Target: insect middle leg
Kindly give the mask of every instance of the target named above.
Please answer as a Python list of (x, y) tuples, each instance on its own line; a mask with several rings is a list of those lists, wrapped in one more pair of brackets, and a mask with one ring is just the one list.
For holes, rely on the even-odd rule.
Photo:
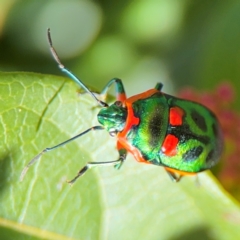
[(42, 155), (46, 153), (61, 147), (66, 144), (73, 141), (78, 138), (86, 134), (91, 131), (101, 130), (105, 129), (101, 126), (94, 126), (77, 135), (67, 140), (52, 147), (45, 148), (44, 150), (43, 150), (38, 154), (26, 165), (21, 174), (20, 179), (22, 181), (24, 177), (31, 165), (32, 165), (38, 160), (39, 160)]

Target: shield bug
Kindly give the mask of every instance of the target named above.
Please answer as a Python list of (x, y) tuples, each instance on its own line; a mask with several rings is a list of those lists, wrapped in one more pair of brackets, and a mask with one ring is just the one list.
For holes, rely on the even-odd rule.
[(89, 169), (96, 166), (105, 166), (112, 165), (119, 169), (127, 157), (127, 153), (131, 153), (138, 162), (163, 166), (173, 181), (179, 181), (183, 175), (193, 175), (197, 173), (211, 168), (218, 162), (222, 151), (223, 140), (220, 125), (215, 115), (206, 107), (198, 103), (178, 98), (162, 92), (163, 85), (158, 82), (154, 88), (131, 97), (127, 98), (122, 81), (116, 77), (110, 80), (103, 90), (100, 95), (106, 95), (111, 86), (115, 84), (116, 90), (116, 101), (110, 105), (96, 97), (83, 82), (67, 69), (61, 62), (53, 46), (50, 32), (48, 28), (48, 39), (51, 52), (60, 69), (73, 80), (91, 96), (102, 107), (97, 116), (100, 125), (91, 127), (85, 131), (55, 146), (45, 149), (32, 159), (24, 169), (21, 175), (22, 180), (30, 166), (34, 163), (45, 153), (51, 151), (68, 143), (92, 131), (107, 130), (111, 136), (117, 139), (117, 149), (119, 153), (119, 158), (115, 160), (106, 162), (88, 162), (69, 183), (72, 184)]

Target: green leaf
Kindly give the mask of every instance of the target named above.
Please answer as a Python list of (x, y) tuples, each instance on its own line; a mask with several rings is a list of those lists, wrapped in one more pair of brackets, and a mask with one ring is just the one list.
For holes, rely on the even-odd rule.
[(44, 155), (35, 165), (30, 168), (22, 182), (19, 181), (21, 172), (25, 165), (38, 153), (45, 148), (53, 146), (97, 124), (96, 117), (99, 110), (96, 104), (88, 94), (78, 94), (78, 89), (75, 83), (60, 77), (26, 73), (0, 73), (0, 111), (1, 115), (0, 134), (0, 233), (1, 239), (218, 239), (240, 239), (240, 208), (238, 203), (222, 189), (219, 184), (209, 172), (198, 174), (200, 185), (196, 184), (196, 178), (185, 177), (180, 183), (172, 183), (162, 168), (149, 165), (139, 164), (130, 156), (119, 172), (112, 167), (93, 169), (88, 172), (71, 187), (65, 181), (74, 177), (87, 161), (108, 161), (116, 159), (118, 155), (115, 146), (116, 140), (108, 135), (106, 131), (89, 133), (77, 140)]

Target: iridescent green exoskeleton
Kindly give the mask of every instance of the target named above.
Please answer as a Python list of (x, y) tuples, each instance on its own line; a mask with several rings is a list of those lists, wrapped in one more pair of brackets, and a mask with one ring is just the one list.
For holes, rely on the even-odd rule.
[(221, 129), (218, 121), (214, 114), (204, 106), (194, 102), (180, 99), (162, 92), (162, 84), (158, 83), (154, 88), (140, 94), (127, 98), (125, 92), (124, 87), (121, 80), (117, 78), (112, 79), (105, 87), (100, 95), (105, 96), (112, 85), (115, 84), (116, 90), (116, 102), (109, 106), (107, 103), (100, 100), (86, 87), (84, 83), (63, 66), (52, 44), (50, 30), (48, 30), (48, 37), (51, 51), (54, 58), (58, 64), (60, 69), (64, 72), (94, 98), (102, 108), (98, 114), (98, 120), (101, 125), (92, 127), (72, 138), (51, 148), (46, 148), (30, 161), (21, 174), (21, 180), (31, 165), (41, 157), (44, 153), (60, 147), (65, 144), (76, 139), (93, 130), (107, 130), (111, 136), (115, 137), (117, 141), (117, 147), (119, 154), (119, 158), (115, 160), (107, 162), (88, 162), (69, 183), (73, 183), (91, 167), (96, 166), (114, 165), (118, 170), (126, 158), (128, 151), (132, 154), (137, 161), (164, 167), (172, 180), (177, 181), (184, 175), (191, 175), (209, 169), (218, 162), (222, 151), (223, 142)]

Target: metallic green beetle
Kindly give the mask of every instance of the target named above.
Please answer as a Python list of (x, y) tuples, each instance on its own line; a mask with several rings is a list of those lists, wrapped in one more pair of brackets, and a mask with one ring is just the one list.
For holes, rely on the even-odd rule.
[(114, 165), (118, 170), (126, 158), (128, 152), (132, 153), (137, 161), (154, 165), (163, 166), (173, 181), (179, 181), (183, 175), (192, 175), (210, 168), (218, 162), (223, 148), (223, 142), (222, 133), (219, 122), (213, 113), (208, 109), (202, 105), (191, 101), (180, 99), (162, 92), (162, 84), (158, 83), (154, 88), (140, 94), (127, 98), (125, 92), (121, 79), (113, 78), (104, 88), (101, 95), (106, 95), (109, 88), (114, 84), (116, 88), (116, 102), (109, 106), (108, 104), (98, 99), (84, 84), (84, 83), (63, 66), (52, 44), (50, 30), (48, 30), (48, 37), (51, 51), (54, 58), (58, 64), (60, 69), (64, 72), (94, 98), (102, 108), (97, 116), (98, 120), (101, 125), (92, 127), (72, 138), (51, 148), (46, 148), (35, 157), (29, 163), (24, 169), (21, 176), (21, 180), (30, 166), (39, 159), (42, 154), (57, 148), (93, 130), (107, 130), (111, 136), (115, 136), (117, 140), (117, 148), (120, 156), (117, 160), (106, 162), (88, 162), (69, 183), (73, 183), (91, 167), (96, 166)]

